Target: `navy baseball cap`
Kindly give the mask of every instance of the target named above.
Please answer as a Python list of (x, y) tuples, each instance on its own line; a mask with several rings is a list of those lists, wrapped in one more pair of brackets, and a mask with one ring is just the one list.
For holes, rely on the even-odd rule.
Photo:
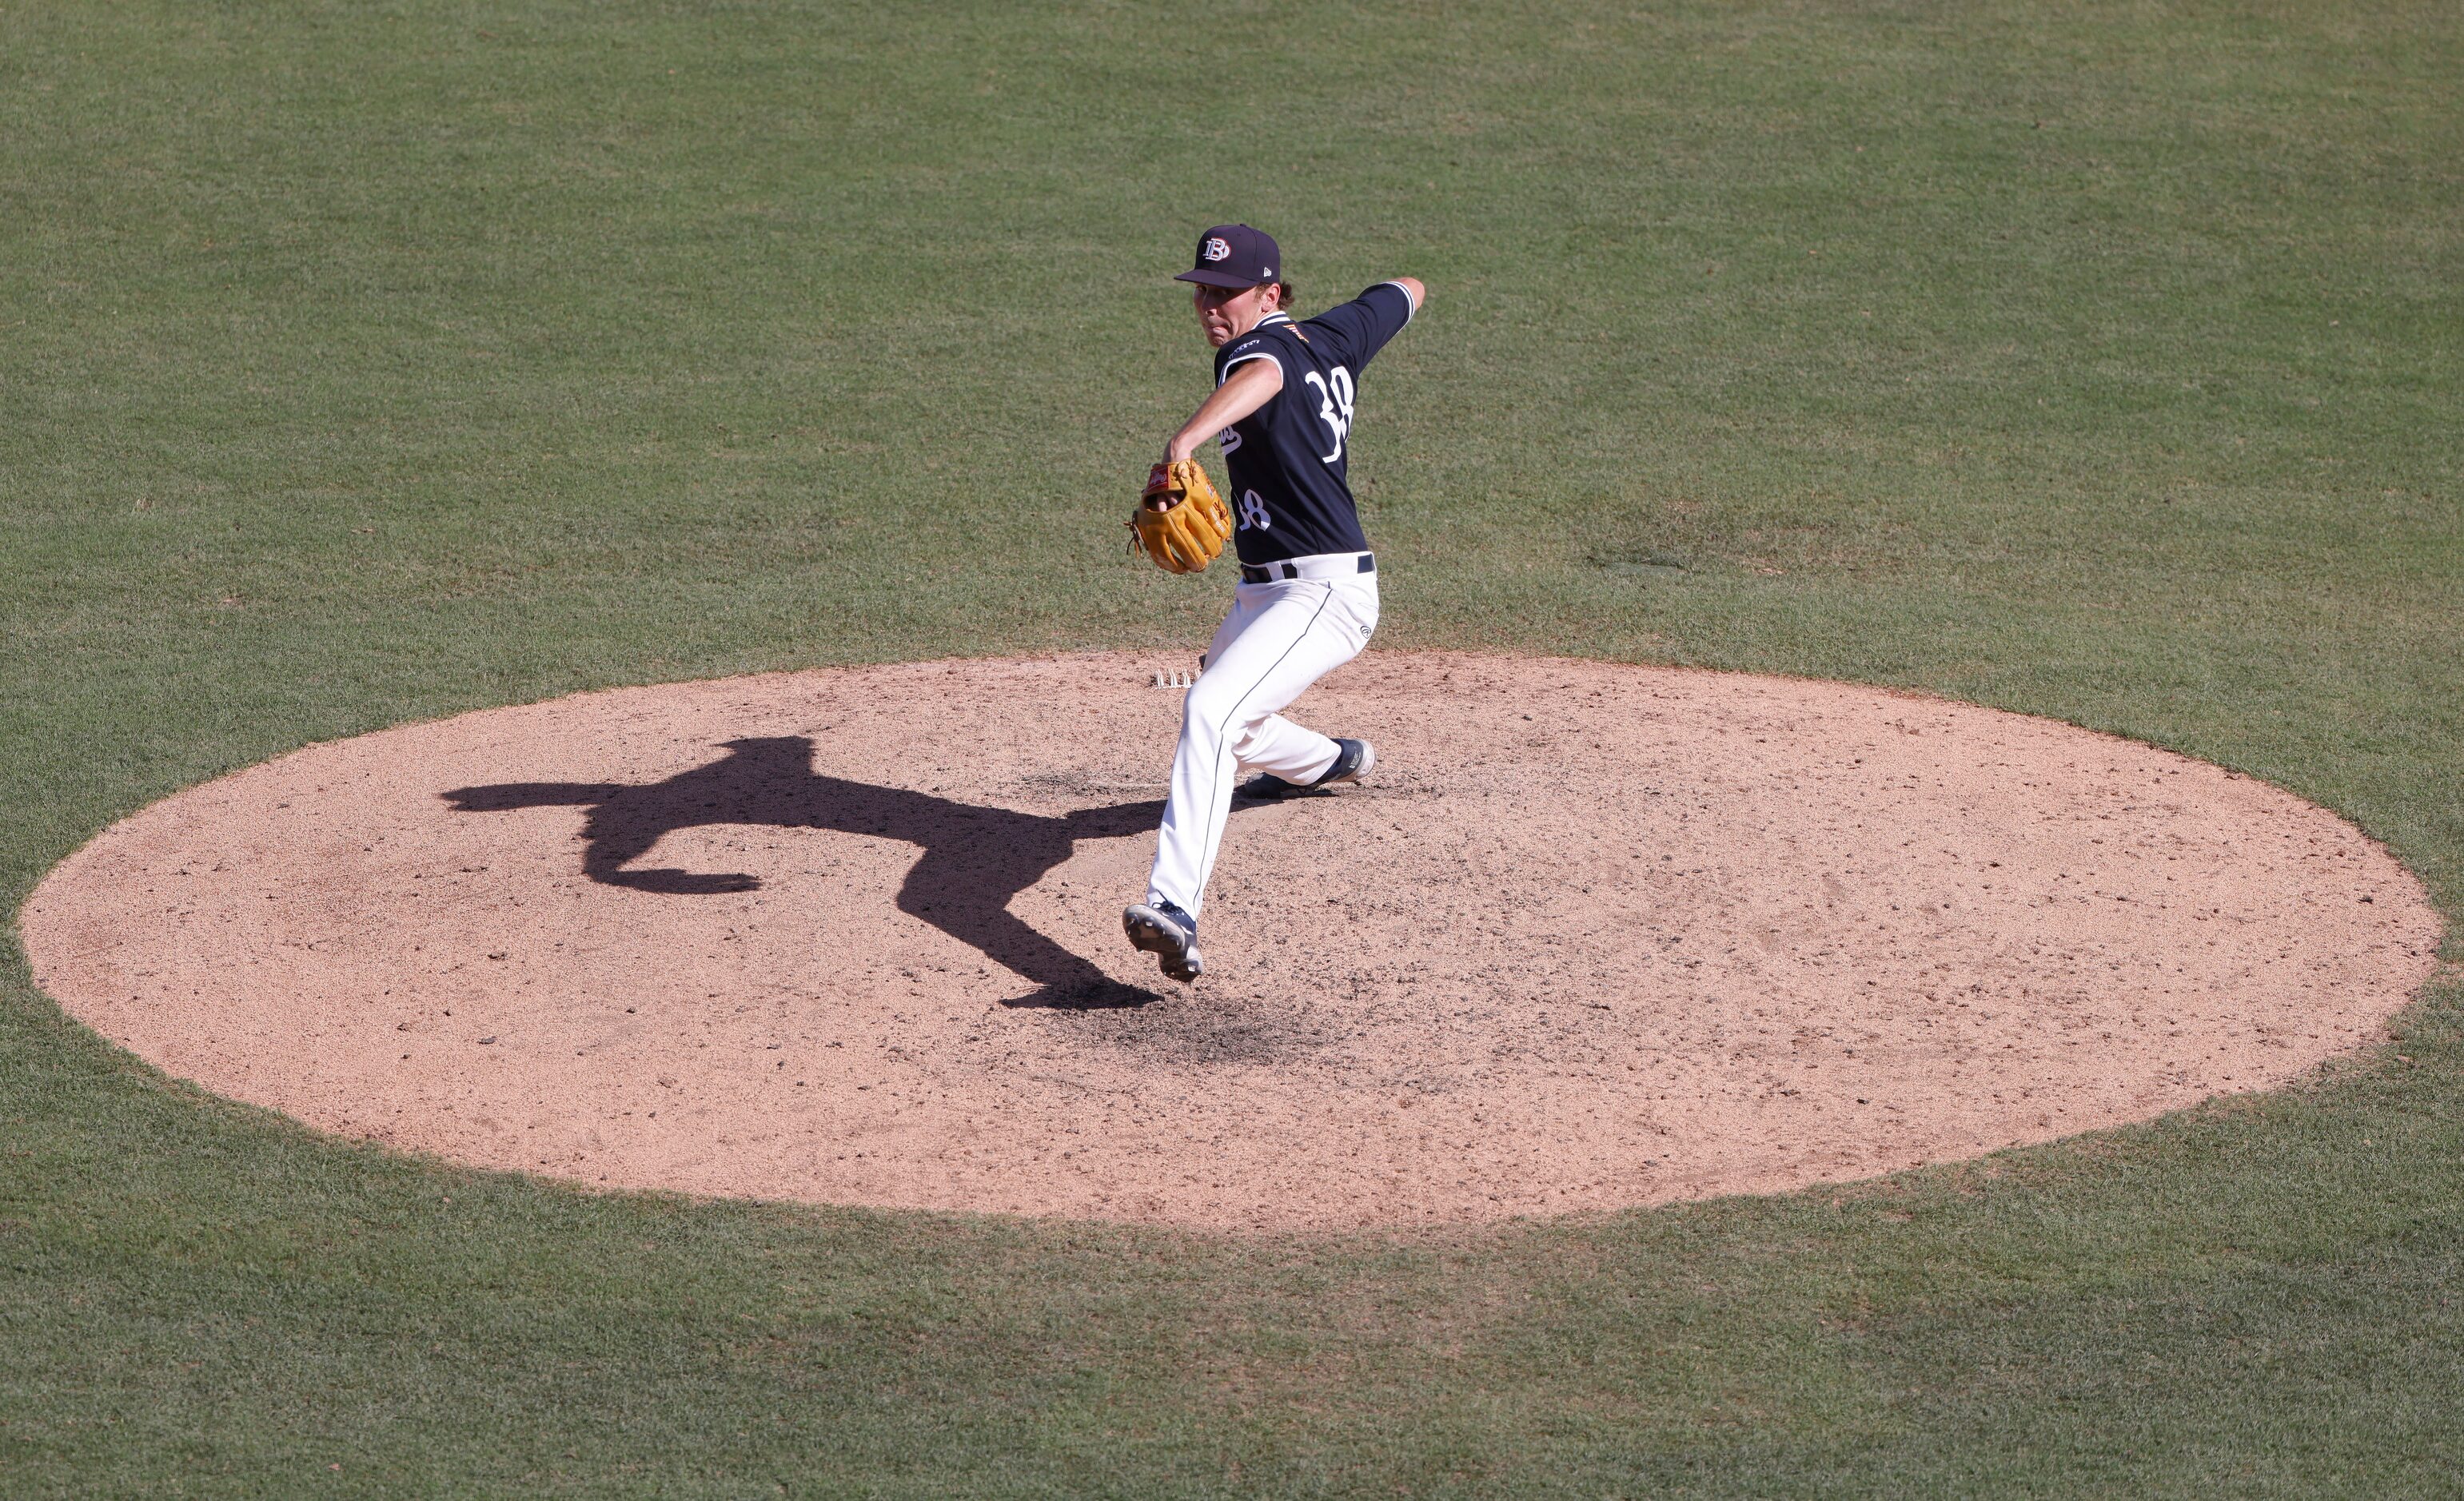
[(1211, 227), (1199, 237), (1194, 270), (1181, 273), (1174, 279), (1238, 291), (1278, 280), (1282, 260), (1276, 242), (1263, 231), (1243, 224)]

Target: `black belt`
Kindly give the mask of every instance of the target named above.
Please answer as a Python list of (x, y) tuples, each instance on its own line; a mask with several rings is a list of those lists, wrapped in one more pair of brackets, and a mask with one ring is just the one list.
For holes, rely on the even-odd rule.
[[(1243, 581), (1253, 583), (1295, 579), (1301, 576), (1296, 566), (1288, 561), (1260, 565), (1242, 564), (1241, 575)], [(1375, 570), (1374, 555), (1365, 553), (1359, 555), (1355, 572), (1359, 574), (1374, 574)]]

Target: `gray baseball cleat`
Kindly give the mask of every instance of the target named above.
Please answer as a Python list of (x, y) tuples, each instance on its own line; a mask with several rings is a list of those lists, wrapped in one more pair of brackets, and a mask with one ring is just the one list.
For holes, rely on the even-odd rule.
[(1328, 772), (1311, 783), (1298, 784), (1271, 774), (1263, 774), (1238, 787), (1235, 795), (1252, 801), (1280, 800), (1325, 789), (1341, 782), (1358, 783), (1375, 765), (1375, 751), (1366, 740), (1337, 738), (1338, 756)]
[(1165, 902), (1153, 904), (1133, 904), (1125, 909), (1123, 920), (1127, 935), (1137, 949), (1157, 954), (1163, 974), (1184, 983), (1194, 981), (1202, 971), (1202, 959), (1198, 947), (1195, 918), (1175, 904)]

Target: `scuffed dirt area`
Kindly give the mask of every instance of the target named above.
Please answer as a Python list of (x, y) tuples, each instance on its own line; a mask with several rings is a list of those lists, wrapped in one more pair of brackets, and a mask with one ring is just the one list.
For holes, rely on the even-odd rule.
[(21, 915), (37, 979), (73, 1014), (171, 1074), (333, 1131), (487, 1166), (697, 1193), (1271, 1229), (1458, 1222), (1598, 1209), (1848, 1179), (2148, 1117), (2211, 1095), (2277, 1085), (2373, 1036), (2431, 971), (2440, 928), (2417, 883), (2383, 850), (2324, 810), (2212, 766), (2045, 721), (1850, 685), (1552, 660), (1372, 653), (1313, 688), (1293, 717), (1378, 745), (1371, 787), (1235, 812), (1201, 929), (1210, 971), (1193, 990), (1163, 980), (1120, 936), (1119, 907), (1143, 896), (1179, 702), (1154, 680), (1187, 662), (1121, 654), (821, 671), (590, 694), (322, 744), (166, 799), (106, 832), (47, 877)]

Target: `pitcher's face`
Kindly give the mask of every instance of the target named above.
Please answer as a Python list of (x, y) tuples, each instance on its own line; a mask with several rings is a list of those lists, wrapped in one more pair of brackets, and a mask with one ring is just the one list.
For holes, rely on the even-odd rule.
[(1218, 348), (1248, 332), (1268, 313), (1274, 311), (1282, 294), (1279, 283), (1267, 283), (1244, 289), (1226, 289), (1199, 284), (1194, 286), (1194, 304), (1204, 335), (1211, 346)]

